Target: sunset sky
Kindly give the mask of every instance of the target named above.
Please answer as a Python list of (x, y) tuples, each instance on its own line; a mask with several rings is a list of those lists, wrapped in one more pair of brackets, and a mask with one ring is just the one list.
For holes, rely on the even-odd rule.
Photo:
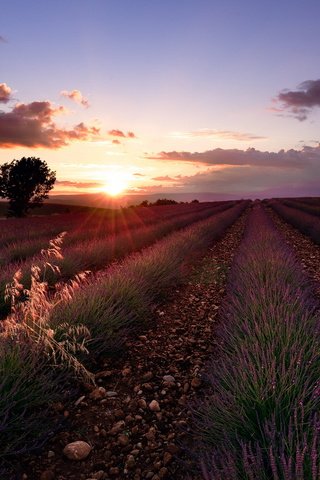
[(319, 0), (78, 0), (10, 0), (1, 4), (0, 33), (0, 164), (26, 156), (41, 157), (58, 174), (54, 193), (108, 192), (112, 194), (121, 193), (211, 192), (220, 194), (258, 197), (320, 195), (320, 59)]

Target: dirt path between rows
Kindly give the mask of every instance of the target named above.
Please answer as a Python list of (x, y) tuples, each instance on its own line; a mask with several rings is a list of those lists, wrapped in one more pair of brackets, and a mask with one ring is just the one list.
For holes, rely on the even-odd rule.
[[(188, 475), (194, 480), (201, 478), (196, 464), (185, 451), (191, 428), (191, 416), (190, 405), (195, 399), (202, 398), (206, 392), (206, 385), (203, 379), (204, 366), (210, 355), (214, 341), (214, 327), (219, 306), (224, 296), (226, 278), (235, 252), (242, 238), (246, 217), (244, 213), (235, 224), (228, 229), (224, 237), (215, 243), (206, 256), (194, 269), (186, 284), (172, 292), (170, 300), (157, 310), (157, 322), (135, 340), (128, 341), (125, 355), (115, 361), (105, 360), (96, 376), (99, 387), (92, 391), (84, 389), (79, 398), (67, 411), (63, 404), (55, 407), (70, 420), (68, 428), (58, 434), (46, 447), (41, 456), (33, 456), (24, 460), (20, 477), (24, 480), (67, 480), (108, 479), (157, 480), (162, 479), (179, 480), (186, 479)], [(65, 445), (75, 440), (85, 440), (94, 448), (86, 460), (76, 462), (66, 459), (62, 451)]]
[(300, 261), (303, 269), (307, 275), (314, 283), (315, 292), (320, 300), (320, 246), (315, 244), (312, 240), (295, 228), (283, 220), (275, 211), (268, 207), (267, 212), (270, 215), (276, 226), (283, 235), (286, 242), (294, 251), (297, 257)]

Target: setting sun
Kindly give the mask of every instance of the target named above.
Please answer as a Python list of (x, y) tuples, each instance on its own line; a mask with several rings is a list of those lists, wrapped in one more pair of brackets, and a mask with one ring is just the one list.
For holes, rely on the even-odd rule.
[(112, 173), (108, 178), (103, 189), (104, 192), (111, 196), (115, 196), (119, 195), (125, 191), (128, 187), (128, 178), (125, 174), (121, 173)]

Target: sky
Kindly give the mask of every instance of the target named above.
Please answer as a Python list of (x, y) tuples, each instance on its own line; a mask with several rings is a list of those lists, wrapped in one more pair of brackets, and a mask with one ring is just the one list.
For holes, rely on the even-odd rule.
[(27, 156), (41, 157), (58, 176), (53, 193), (105, 192), (111, 195), (160, 193), (209, 192), (227, 196), (256, 197), (320, 195), (320, 35), (319, 30), (320, 4), (318, 0), (55, 0), (11, 0), (1, 2), (0, 33), (0, 164)]

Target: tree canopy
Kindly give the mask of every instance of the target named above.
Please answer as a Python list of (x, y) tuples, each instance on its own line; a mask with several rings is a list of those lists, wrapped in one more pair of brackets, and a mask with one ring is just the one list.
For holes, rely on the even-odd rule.
[(48, 198), (48, 193), (53, 187), (56, 177), (56, 173), (50, 170), (46, 162), (37, 157), (24, 157), (19, 160), (14, 160), (10, 163), (6, 163), (0, 166), (0, 197), (8, 199), (9, 203), (8, 216), (22, 217), (26, 215), (29, 209), (42, 205), (44, 199)]

